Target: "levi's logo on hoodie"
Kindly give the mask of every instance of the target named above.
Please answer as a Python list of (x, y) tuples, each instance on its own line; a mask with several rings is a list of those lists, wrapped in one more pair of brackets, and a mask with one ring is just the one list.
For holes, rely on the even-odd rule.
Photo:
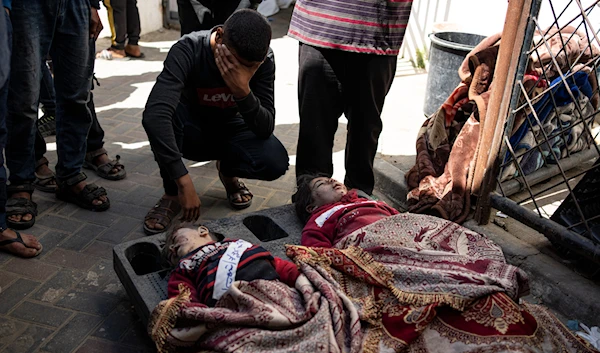
[(228, 87), (219, 87), (215, 88), (197, 88), (198, 100), (199, 105), (216, 107), (224, 109), (236, 106), (235, 100), (232, 93)]

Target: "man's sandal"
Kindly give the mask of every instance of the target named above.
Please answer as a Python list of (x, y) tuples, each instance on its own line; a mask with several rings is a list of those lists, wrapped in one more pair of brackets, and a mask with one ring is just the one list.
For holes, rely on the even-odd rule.
[[(33, 186), (38, 190), (44, 192), (51, 193), (55, 193), (58, 187), (56, 180), (56, 177), (53, 171), (50, 175), (42, 175), (35, 172), (36, 179), (33, 183)], [(36, 164), (36, 170), (43, 165), (48, 165), (49, 161), (43, 156)]]
[[(177, 201), (161, 198), (152, 209), (151, 208), (145, 217), (143, 226), (144, 232), (148, 235), (152, 235), (164, 232), (169, 228), (174, 218), (178, 215), (181, 210), (181, 206)], [(156, 220), (155, 224), (159, 224), (163, 226), (163, 229), (157, 229), (148, 227), (146, 222), (152, 219)]]
[[(237, 185), (235, 191), (229, 191), (226, 187), (227, 194), (227, 198), (229, 203), (232, 208), (239, 210), (247, 208), (252, 204), (253, 195), (246, 186), (241, 179), (237, 179)], [(244, 196), (249, 195), (251, 198), (247, 201), (236, 202), (236, 195), (239, 195), (241, 201), (243, 195)]]
[[(116, 159), (104, 164), (97, 166), (95, 165), (94, 160), (97, 157), (104, 154), (107, 154), (107, 151), (103, 148), (90, 152), (86, 153), (86, 154), (83, 166), (84, 168), (94, 170), (99, 177), (109, 180), (123, 180), (126, 176), (125, 166), (120, 163), (120, 156), (117, 154)], [(115, 173), (111, 173), (114, 168), (120, 169)]]
[(39, 255), (42, 251), (43, 247), (40, 243), (40, 248), (38, 249), (35, 248), (27, 245), (23, 240), (19, 232), (15, 230), (16, 237), (17, 238), (0, 241), (0, 250), (13, 254), (23, 257), (25, 256), (23, 256), (17, 253), (3, 249), (2, 248), (13, 243), (18, 243), (22, 244), (25, 248), (31, 249), (35, 249), (36, 253), (32, 256), (30, 257), (35, 257)]
[(58, 188), (56, 194), (57, 198), (63, 201), (75, 204), (79, 207), (93, 211), (99, 212), (108, 210), (110, 206), (110, 202), (107, 197), (99, 206), (93, 203), (94, 200), (98, 200), (103, 196), (107, 196), (106, 190), (104, 188), (92, 183), (85, 186), (78, 194), (71, 190), (73, 186), (87, 179), (86, 174), (82, 172), (77, 175), (65, 181), (58, 183)]
[[(30, 228), (35, 224), (37, 213), (37, 204), (29, 199), (20, 197), (16, 198), (11, 197), (12, 194), (20, 192), (27, 192), (31, 195), (34, 189), (31, 183), (27, 183), (20, 185), (7, 185), (7, 193), (9, 196), (6, 202), (6, 220), (7, 224), (10, 228), (22, 230)], [(9, 216), (19, 215), (23, 216), (23, 215), (29, 214), (33, 217), (28, 221), (11, 221)]]

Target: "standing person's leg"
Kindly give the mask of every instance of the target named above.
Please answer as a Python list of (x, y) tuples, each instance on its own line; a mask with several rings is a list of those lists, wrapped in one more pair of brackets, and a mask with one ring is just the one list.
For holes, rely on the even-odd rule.
[(334, 136), (338, 126), (338, 120), (343, 112), (343, 104), (340, 81), (335, 71), (340, 64), (335, 57), (340, 54), (333, 50), (323, 49), (300, 43), (299, 58), (298, 95), (300, 122), (300, 128), (297, 148), (296, 171), (296, 176), (321, 173), (329, 175), (333, 175), (332, 151), (333, 153)]
[(59, 187), (56, 194), (59, 199), (74, 203), (80, 207), (97, 211), (103, 211), (108, 209), (110, 205), (104, 189), (93, 184), (85, 183), (86, 176), (81, 171), (86, 151), (86, 142), (91, 123), (91, 114), (87, 106), (89, 99), (93, 71), (90, 58), (94, 51), (93, 41), (90, 37), (90, 24), (91, 8), (88, 0), (73, 0), (63, 4), (63, 11), (58, 19), (51, 49), (51, 54), (54, 64), (57, 101), (57, 148), (58, 162), (55, 169)]
[(8, 12), (0, 5), (0, 113), (0, 251), (5, 251), (23, 257), (33, 257), (39, 254), (42, 250), (41, 244), (31, 235), (21, 234), (7, 228), (6, 215), (6, 204), (7, 200), (6, 183), (6, 170), (4, 166), (4, 158), (3, 154), (7, 139), (7, 130), (6, 126), (7, 110), (7, 101), (9, 86), (9, 82), (12, 39), (12, 29)]
[(140, 49), (138, 44), (140, 37), (141, 29), (139, 11), (137, 5), (137, 0), (126, 0), (127, 2), (126, 19), (127, 17), (127, 39), (128, 43), (125, 47), (126, 55), (136, 58), (142, 58), (143, 56)]
[(7, 203), (8, 225), (14, 228), (28, 228), (34, 224), (38, 206), (31, 200), (33, 189), (32, 183), (35, 179), (35, 157), (34, 153), (35, 137), (35, 122), (37, 121), (41, 79), (41, 65), (52, 36), (52, 30), (54, 23), (51, 17), (56, 13), (57, 5), (55, 1), (32, 0), (27, 2), (18, 1), (13, 4), (11, 18), (14, 27), (12, 60), (11, 65), (11, 78), (8, 102), (8, 113), (7, 126), (9, 134), (6, 149), (6, 158), (7, 166), (10, 171), (10, 185), (7, 189), (9, 199)]
[(372, 194), (374, 185), (373, 163), (377, 150), (379, 136), (382, 130), (381, 114), (386, 96), (392, 84), (396, 70), (397, 56), (392, 56), (346, 53), (347, 71), (353, 73), (346, 76), (343, 86), (344, 97), (346, 104), (345, 114), (348, 119), (348, 131), (346, 147), (346, 158), (345, 162), (346, 172), (345, 183), (348, 187), (360, 189), (368, 194)]
[(56, 110), (56, 96), (55, 94), (53, 78), (47, 63), (44, 59), (41, 66), (42, 80), (40, 90), (40, 96), (39, 100), (44, 114), (41, 118), (36, 121), (36, 125), (42, 137), (52, 136), (56, 134), (56, 126), (55, 122)]
[(179, 21), (181, 29), (181, 37), (195, 31), (206, 30), (211, 29), (213, 26), (211, 11), (197, 0), (177, 0)]
[(111, 31), (111, 47), (97, 54), (99, 58), (110, 59), (118, 59), (126, 57), (125, 50), (125, 45), (127, 33), (127, 13), (126, 15), (127, 7), (126, 0), (104, 0), (103, 3), (107, 10), (109, 26)]
[(92, 91), (90, 91), (90, 99), (88, 103), (88, 107), (91, 113), (92, 123), (88, 134), (87, 143), (87, 147), (85, 159), (83, 166), (84, 168), (94, 170), (98, 176), (108, 180), (123, 180), (126, 176), (125, 166), (120, 161), (120, 157), (118, 154), (115, 160), (111, 160), (108, 156), (108, 152), (104, 148), (104, 136), (105, 134), (99, 122), (96, 114)]

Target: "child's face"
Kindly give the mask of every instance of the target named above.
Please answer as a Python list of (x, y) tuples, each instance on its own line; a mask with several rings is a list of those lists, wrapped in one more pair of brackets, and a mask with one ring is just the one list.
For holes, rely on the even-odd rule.
[(172, 242), (170, 250), (171, 254), (171, 257), (177, 256), (177, 258), (180, 258), (194, 250), (209, 243), (213, 242), (213, 241), (207, 228), (201, 225), (198, 229), (186, 228), (179, 228), (172, 236)]
[(323, 205), (339, 202), (343, 196), (347, 194), (347, 189), (345, 185), (334, 179), (326, 177), (319, 177), (312, 180), (310, 184), (311, 193), (313, 201), (309, 208), (309, 212), (311, 212), (315, 209)]

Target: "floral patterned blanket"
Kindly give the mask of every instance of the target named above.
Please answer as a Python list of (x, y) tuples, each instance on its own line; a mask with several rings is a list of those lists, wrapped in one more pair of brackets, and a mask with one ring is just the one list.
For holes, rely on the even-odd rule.
[(518, 297), (527, 291), (527, 280), (520, 270), (506, 263), (499, 247), (481, 235), (448, 221), (425, 215), (402, 214), (386, 218), (358, 230), (337, 244), (337, 248), (311, 248), (289, 245), (286, 253), (299, 267), (302, 273), (293, 289), (278, 281), (236, 282), (212, 309), (190, 301), (184, 287), (179, 296), (162, 302), (155, 308), (149, 324), (149, 332), (160, 352), (459, 352), (596, 352), (585, 342), (575, 336), (541, 306), (516, 304)]

